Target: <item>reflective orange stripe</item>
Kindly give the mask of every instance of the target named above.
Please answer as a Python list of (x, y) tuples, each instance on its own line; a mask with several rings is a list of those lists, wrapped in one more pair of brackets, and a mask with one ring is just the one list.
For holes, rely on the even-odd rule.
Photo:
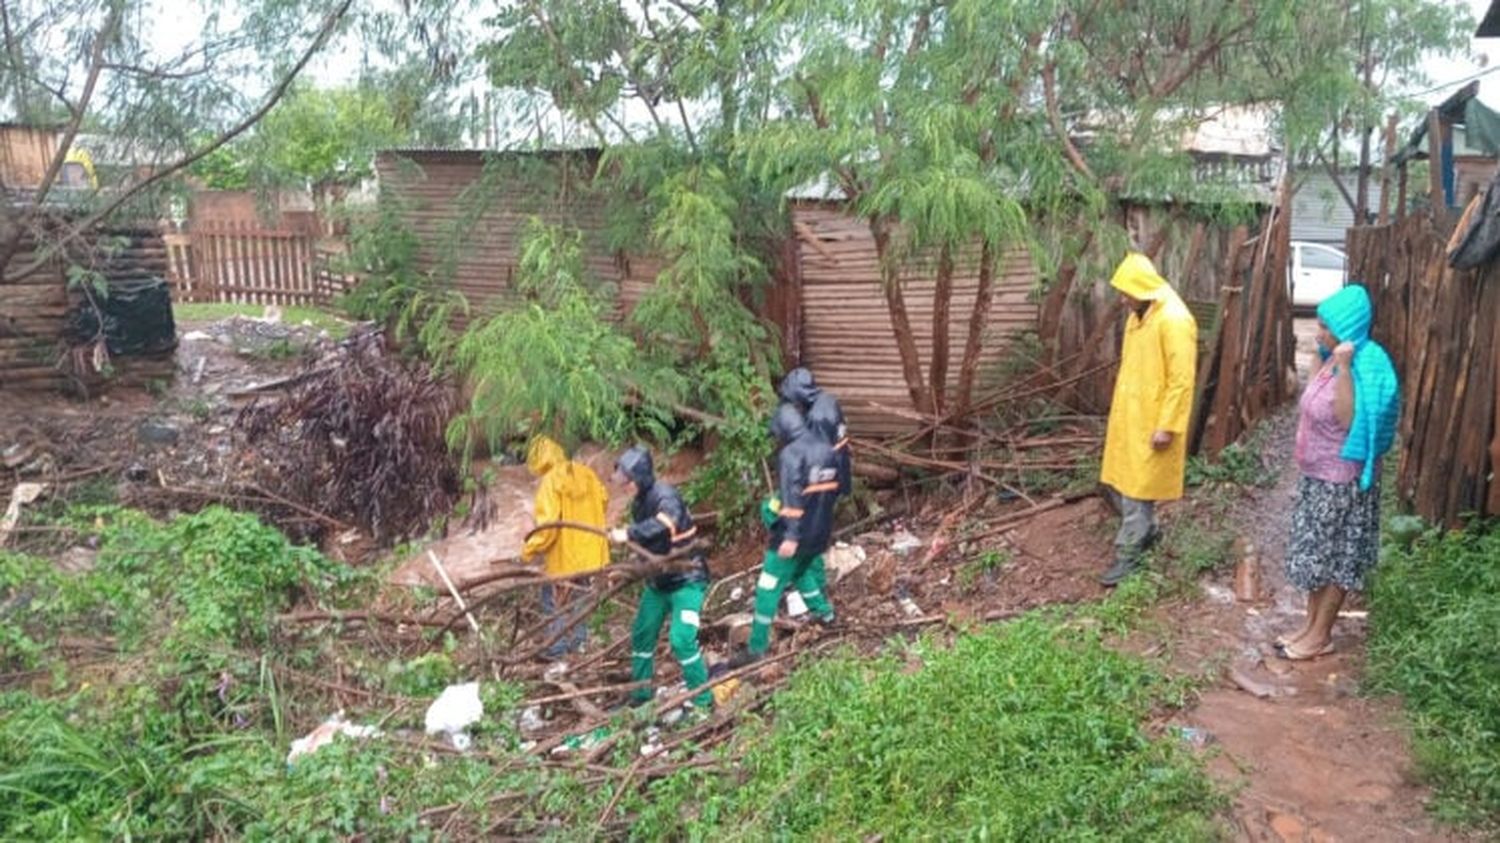
[(670, 536), (670, 541), (675, 543), (692, 537), (696, 534), (697, 530), (696, 525), (684, 532), (679, 532), (675, 523), (671, 517), (665, 512), (658, 512), (655, 519), (668, 528)]
[(799, 518), (804, 514), (805, 510), (800, 508), (787, 507), (783, 507), (779, 513), (782, 518)]
[(838, 441), (833, 447), (836, 450), (843, 450), (848, 448), (850, 444), (850, 439), (846, 437)]
[(838, 490), (839, 486), (838, 481), (831, 481), (804, 487), (803, 494), (811, 494)]

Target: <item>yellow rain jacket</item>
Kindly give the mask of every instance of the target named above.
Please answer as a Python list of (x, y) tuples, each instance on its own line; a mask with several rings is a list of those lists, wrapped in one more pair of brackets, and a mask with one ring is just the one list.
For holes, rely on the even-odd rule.
[[(1188, 428), (1192, 411), (1197, 357), (1197, 328), (1192, 314), (1145, 255), (1132, 253), (1123, 260), (1111, 280), (1111, 286), (1134, 298), (1152, 302), (1143, 318), (1132, 312), (1126, 325), (1119, 367), (1107, 428), (1100, 480), (1131, 499), (1157, 501), (1179, 499), (1183, 494)], [(1157, 430), (1175, 433), (1171, 445), (1160, 451), (1152, 449), (1151, 438)]]
[[(539, 525), (561, 520), (578, 522), (604, 529), (607, 491), (594, 471), (581, 463), (568, 460), (561, 446), (548, 437), (538, 437), (529, 448), (527, 462), (529, 471), (542, 479), (535, 498), (535, 521)], [(521, 554), (526, 560), (545, 553), (545, 572), (551, 577), (597, 570), (607, 564), (609, 552), (606, 537), (574, 529), (560, 528), (536, 532), (526, 543)]]

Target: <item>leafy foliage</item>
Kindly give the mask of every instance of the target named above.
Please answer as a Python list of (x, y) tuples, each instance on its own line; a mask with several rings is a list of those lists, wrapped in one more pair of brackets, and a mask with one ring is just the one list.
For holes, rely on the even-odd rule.
[(1463, 531), (1447, 533), (1431, 532), (1410, 543), (1388, 544), (1370, 596), (1369, 682), (1375, 690), (1400, 694), (1412, 721), (1419, 767), (1437, 788), (1436, 811), (1446, 819), (1483, 826), (1492, 831), (1500, 826), (1500, 651), (1500, 528), (1476, 524)]
[(637, 346), (606, 319), (609, 303), (604, 290), (584, 273), (579, 237), (533, 217), (522, 240), (516, 288), (523, 301), (482, 320), (464, 332), (454, 348), (454, 364), (467, 378), (471, 406), (449, 426), (449, 443), (461, 446), (474, 428), (493, 448), (530, 430), (544, 431), (563, 441), (591, 440), (617, 444), (644, 427), (664, 434), (667, 417), (654, 402), (635, 408), (635, 393), (659, 401), (674, 394), (671, 373), (644, 367)]
[(823, 661), (799, 672), (775, 701), (775, 720), (763, 733), (744, 738), (749, 746), (740, 780), (697, 779), (692, 787), (688, 774), (653, 785), (637, 829), (643, 836), (747, 839), (816, 837), (859, 840), (876, 833), (899, 839), (966, 836), (1005, 840), (1056, 838), (1203, 839), (1215, 836), (1214, 812), (1224, 803), (1196, 762), (1172, 740), (1151, 739), (1139, 726), (1153, 707), (1172, 695), (1166, 683), (1143, 663), (1106, 649), (1095, 636), (1065, 631), (1034, 617), (1011, 624), (975, 631), (946, 647), (928, 639), (874, 662), (849, 656)]

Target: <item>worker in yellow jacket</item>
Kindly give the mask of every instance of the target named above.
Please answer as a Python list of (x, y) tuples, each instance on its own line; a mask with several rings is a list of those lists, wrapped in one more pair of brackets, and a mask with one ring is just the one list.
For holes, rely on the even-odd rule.
[(1121, 293), (1131, 310), (1125, 329), (1118, 372), (1108, 420), (1101, 475), (1102, 482), (1122, 514), (1122, 523), (1115, 540), (1115, 562), (1100, 579), (1105, 586), (1117, 585), (1137, 569), (1141, 557), (1160, 537), (1155, 510), (1156, 502), (1181, 498), (1183, 493), (1188, 428), (1192, 411), (1197, 357), (1197, 328), (1192, 314), (1145, 254), (1129, 253), (1119, 265), (1109, 283)]
[[(544, 556), (544, 571), (550, 577), (560, 577), (598, 570), (607, 563), (609, 556), (608, 540), (604, 534), (607, 491), (595, 472), (585, 465), (568, 459), (561, 445), (548, 437), (538, 436), (528, 448), (527, 465), (531, 473), (541, 479), (536, 495), (534, 516), (537, 526), (562, 521), (572, 521), (596, 527), (599, 533), (570, 528), (543, 529), (532, 534), (523, 548), (522, 557), (526, 562)], [(542, 587), (542, 610), (554, 621), (549, 627), (549, 637), (557, 635), (564, 625), (569, 605), (576, 594), (587, 589), (587, 580), (571, 580), (566, 582), (548, 583)], [(562, 632), (547, 651), (548, 658), (560, 658), (569, 652), (583, 648), (587, 632), (586, 625), (579, 623), (571, 632)]]

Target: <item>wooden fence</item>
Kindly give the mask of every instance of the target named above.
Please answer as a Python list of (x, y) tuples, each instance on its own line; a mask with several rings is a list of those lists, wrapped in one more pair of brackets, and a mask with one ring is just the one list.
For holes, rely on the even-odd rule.
[(330, 272), (327, 250), (320, 248), (311, 235), (301, 231), (262, 228), (248, 222), (198, 222), (187, 232), (166, 234), (170, 277), (176, 300), (187, 302), (225, 302), (284, 305), (319, 305), (345, 291), (353, 279)]
[(1500, 482), (1493, 475), (1500, 466), (1500, 301), (1500, 262), (1469, 271), (1454, 270), (1447, 266), (1446, 244), (1454, 226), (1447, 212), (1424, 210), (1402, 216), (1390, 224), (1351, 228), (1346, 236), (1350, 280), (1367, 286), (1375, 305), (1374, 337), (1390, 352), (1402, 380), (1403, 412), (1399, 431), (1402, 448), (1396, 484), (1403, 505), (1434, 523), (1456, 526), (1466, 514), (1500, 516)]
[[(1192, 453), (1217, 454), (1281, 406), (1294, 393), (1295, 341), (1285, 270), (1289, 241), (1289, 197), (1284, 190), (1278, 204), (1266, 210), (1253, 234), (1248, 226), (1228, 227), (1203, 220), (1181, 219), (1161, 208), (1137, 206), (1126, 209), (1126, 220), (1139, 236), (1139, 244), (1193, 312), (1198, 325), (1199, 348), (1194, 414), (1189, 444)], [(1080, 264), (1062, 269), (1043, 300), (1039, 332), (1060, 377), (1074, 384), (1063, 395), (1088, 412), (1107, 412), (1112, 397), (1125, 314), (1106, 280), (1119, 255), (1100, 253), (1096, 247)]]

